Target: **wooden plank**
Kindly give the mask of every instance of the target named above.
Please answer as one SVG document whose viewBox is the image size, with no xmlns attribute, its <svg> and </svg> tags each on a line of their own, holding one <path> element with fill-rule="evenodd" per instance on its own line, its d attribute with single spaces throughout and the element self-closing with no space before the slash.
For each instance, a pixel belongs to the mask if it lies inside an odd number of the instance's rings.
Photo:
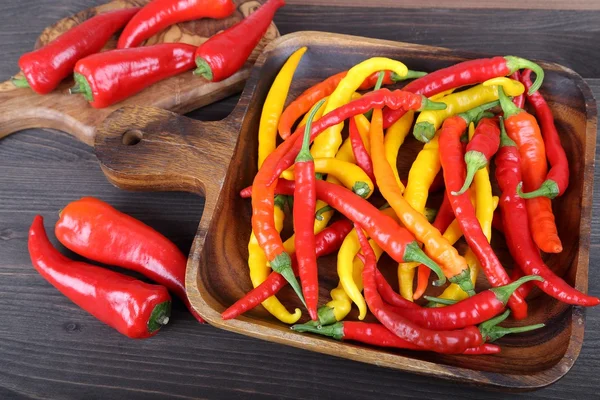
<svg viewBox="0 0 600 400">
<path fill-rule="evenodd" d="M 483 9 L 521 9 L 530 10 L 534 9 L 545 10 L 600 10 L 600 2 L 593 0 L 575 0 L 571 1 L 555 0 L 531 0 L 527 1 L 513 0 L 498 1 L 496 0 L 378 0 L 376 3 L 377 7 L 404 8 L 417 8 L 424 9 L 429 8 L 452 9 L 482 8 Z M 306 5 L 331 6 L 356 7 L 365 7 L 366 4 L 364 0 L 287 0 L 287 4 Z"/>
</svg>

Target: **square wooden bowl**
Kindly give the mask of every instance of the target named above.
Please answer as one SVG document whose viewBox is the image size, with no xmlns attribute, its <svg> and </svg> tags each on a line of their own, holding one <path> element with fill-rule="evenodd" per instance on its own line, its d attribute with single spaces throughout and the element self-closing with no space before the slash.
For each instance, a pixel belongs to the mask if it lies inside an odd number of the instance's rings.
<svg viewBox="0 0 600 400">
<path fill-rule="evenodd" d="M 138 113 L 139 118 L 129 118 L 129 123 L 142 132 L 140 144 L 118 164 L 110 146 L 123 146 L 117 143 L 127 126 L 115 122 L 124 115 L 118 113 L 98 130 L 97 153 L 109 178 L 119 186 L 160 190 L 191 190 L 206 194 L 206 207 L 188 263 L 187 283 L 190 300 L 199 313 L 216 327 L 279 343 L 404 371 L 512 390 L 525 390 L 543 387 L 556 381 L 569 371 L 580 351 L 584 332 L 584 309 L 563 304 L 535 290 L 529 298 L 530 316 L 518 325 L 546 322 L 546 328 L 525 334 L 509 336 L 500 341 L 502 353 L 489 356 L 460 356 L 377 348 L 294 332 L 271 316 L 260 306 L 235 320 L 223 321 L 219 315 L 252 288 L 247 267 L 247 244 L 251 228 L 251 201 L 239 198 L 239 191 L 252 183 L 257 170 L 257 133 L 262 106 L 273 80 L 286 59 L 301 46 L 309 47 L 297 70 L 288 98 L 293 99 L 305 89 L 333 74 L 345 70 L 369 57 L 382 56 L 400 60 L 413 70 L 432 71 L 483 55 L 426 46 L 318 32 L 299 32 L 279 38 L 269 45 L 256 62 L 236 110 L 224 122 L 202 123 L 157 110 L 160 122 L 150 122 L 152 113 L 126 109 L 123 113 Z M 541 90 L 551 107 L 570 163 L 571 181 L 567 193 L 553 201 L 559 233 L 564 247 L 563 253 L 545 257 L 550 268 L 579 290 L 587 291 L 588 264 L 596 131 L 596 104 L 590 89 L 578 74 L 557 64 L 540 62 L 547 75 Z M 329 300 L 329 290 L 337 285 L 336 255 L 319 259 L 320 283 L 320 306 Z M 401 148 L 398 165 L 401 176 L 406 177 L 411 164 L 422 145 L 410 137 Z M 508 270 L 513 264 L 501 234 L 496 231 L 493 246 Z M 277 296 L 290 309 L 301 306 L 288 286 Z M 397 265 L 384 256 L 378 266 L 393 283 Z M 483 278 L 478 285 L 478 290 L 486 287 Z M 139 173 L 139 168 L 149 168 L 152 172 Z M 195 151 L 181 153 L 186 146 Z"/>
</svg>

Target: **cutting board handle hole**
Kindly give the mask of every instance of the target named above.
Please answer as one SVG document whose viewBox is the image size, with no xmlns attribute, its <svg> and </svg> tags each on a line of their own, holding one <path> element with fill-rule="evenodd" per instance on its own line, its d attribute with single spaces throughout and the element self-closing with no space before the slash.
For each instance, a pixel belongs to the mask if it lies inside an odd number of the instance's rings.
<svg viewBox="0 0 600 400">
<path fill-rule="evenodd" d="M 141 130 L 137 129 L 132 129 L 125 132 L 122 137 L 122 142 L 124 145 L 131 146 L 138 144 L 142 139 L 143 137 L 143 133 Z"/>
</svg>

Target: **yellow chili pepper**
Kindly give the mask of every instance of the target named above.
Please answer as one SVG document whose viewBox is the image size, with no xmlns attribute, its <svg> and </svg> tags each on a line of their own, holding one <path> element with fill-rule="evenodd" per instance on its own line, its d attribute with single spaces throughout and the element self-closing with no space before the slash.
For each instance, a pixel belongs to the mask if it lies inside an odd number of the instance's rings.
<svg viewBox="0 0 600 400">
<path fill-rule="evenodd" d="M 386 158 L 392 169 L 397 183 L 402 193 L 406 189 L 400 179 L 397 167 L 397 158 L 400 148 L 408 134 L 414 120 L 414 112 L 410 110 L 387 129 L 384 139 L 384 149 Z"/>
<path fill-rule="evenodd" d="M 443 110 L 439 110 L 425 111 L 420 113 L 413 130 L 414 135 L 419 141 L 426 142 L 430 140 L 441 126 L 444 120 L 452 116 L 465 112 L 482 104 L 498 100 L 498 86 L 502 86 L 505 93 L 510 96 L 517 96 L 523 93 L 525 89 L 523 85 L 519 82 L 505 77 L 500 78 L 494 78 L 494 86 L 488 86 L 484 83 L 463 91 L 448 95 L 440 99 L 439 101 L 446 104 L 447 108 Z"/>
<path fill-rule="evenodd" d="M 280 116 L 281 116 L 294 73 L 302 57 L 306 51 L 308 47 L 302 47 L 292 54 L 280 70 L 271 87 L 264 103 L 259 126 L 258 140 L 259 144 L 258 155 L 258 167 L 260 168 L 266 157 L 274 151 L 276 147 L 277 130 Z"/>
<path fill-rule="evenodd" d="M 337 179 L 341 184 L 355 193 L 364 198 L 368 198 L 374 191 L 374 187 L 373 183 L 367 174 L 358 166 L 352 163 L 340 160 L 336 158 L 318 158 L 314 160 L 315 173 L 326 174 Z"/>
<path fill-rule="evenodd" d="M 403 194 L 404 198 L 410 205 L 415 210 L 424 215 L 424 213 L 430 187 L 441 168 L 438 134 L 432 140 L 424 145 L 422 150 L 418 154 L 409 171 L 407 185 Z M 415 269 L 420 263 L 400 263 L 398 267 L 398 273 L 400 293 L 406 300 L 413 301 L 413 285 Z"/>
<path fill-rule="evenodd" d="M 250 276 L 252 283 L 255 288 L 265 281 L 271 271 L 268 265 L 268 260 L 264 252 L 260 246 L 253 232 L 252 231 L 248 245 L 248 263 L 250 272 Z M 301 316 L 301 310 L 296 308 L 294 314 L 289 313 L 286 309 L 275 296 L 271 296 L 262 302 L 263 307 L 274 316 L 281 321 L 287 324 L 292 324 L 298 321 Z M 274 209 L 274 217 L 276 229 L 280 232 L 283 227 L 284 213 L 282 209 L 283 205 L 281 201 L 282 197 L 277 197 L 276 202 L 277 206 Z"/>
<path fill-rule="evenodd" d="M 330 95 L 325 114 L 346 104 L 351 100 L 352 93 L 358 90 L 358 89 L 367 77 L 376 72 L 389 70 L 394 72 L 401 77 L 407 75 L 408 71 L 407 67 L 401 62 L 381 57 L 375 57 L 364 61 L 356 65 L 349 70 L 347 74 L 340 82 L 334 92 Z M 341 132 L 343 127 L 343 122 L 338 125 L 328 128 L 315 138 L 311 151 L 315 158 L 330 158 L 335 156 L 342 142 Z"/>
</svg>

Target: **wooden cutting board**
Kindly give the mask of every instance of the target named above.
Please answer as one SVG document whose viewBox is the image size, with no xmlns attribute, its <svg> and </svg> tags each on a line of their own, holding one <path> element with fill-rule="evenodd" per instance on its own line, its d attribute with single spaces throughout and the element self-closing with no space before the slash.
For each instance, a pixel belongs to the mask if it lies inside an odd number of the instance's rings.
<svg viewBox="0 0 600 400">
<path fill-rule="evenodd" d="M 165 80 L 153 85 L 125 101 L 103 109 L 93 109 L 81 95 L 69 95 L 68 90 L 73 84 L 72 79 L 67 79 L 52 93 L 40 96 L 28 88 L 16 88 L 9 80 L 0 84 L 0 139 L 16 131 L 31 128 L 52 128 L 67 132 L 90 146 L 94 144 L 95 127 L 99 124 L 112 112 L 121 107 L 138 105 L 153 106 L 179 113 L 185 113 L 219 100 L 242 90 L 254 62 L 266 44 L 280 35 L 276 27 L 272 22 L 265 35 L 253 52 L 243 69 L 224 81 L 211 83 L 202 78 L 193 75 L 191 71 Z M 262 4 L 255 0 L 233 0 L 238 9 L 229 17 L 221 20 L 207 19 L 185 22 L 172 26 L 147 40 L 148 45 L 160 43 L 183 42 L 198 46 L 216 33 L 229 27 L 243 19 L 257 9 Z M 98 14 L 117 9 L 143 6 L 151 0 L 117 0 L 85 10 L 59 21 L 42 32 L 35 44 L 35 48 L 41 47 L 76 25 Z M 116 48 L 117 35 L 105 45 L 105 50 Z M 14 73 L 19 72 L 16 64 Z"/>
</svg>

